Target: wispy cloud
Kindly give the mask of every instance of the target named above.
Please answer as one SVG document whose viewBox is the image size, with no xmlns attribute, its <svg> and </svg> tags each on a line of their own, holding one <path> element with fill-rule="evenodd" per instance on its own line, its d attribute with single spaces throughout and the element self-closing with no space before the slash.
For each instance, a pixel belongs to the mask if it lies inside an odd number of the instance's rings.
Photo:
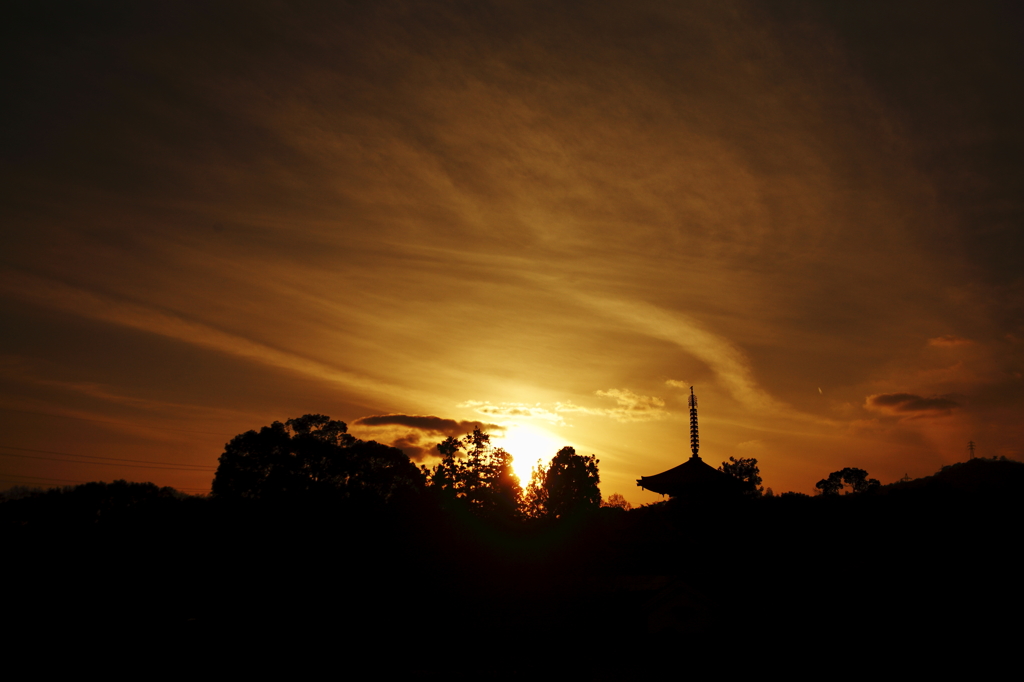
<svg viewBox="0 0 1024 682">
<path fill-rule="evenodd" d="M 920 416 L 943 416 L 962 406 L 952 398 L 956 396 L 943 396 L 923 397 L 918 395 L 906 393 L 894 393 L 892 394 L 879 394 L 868 396 L 864 405 L 868 409 L 893 415 L 913 417 Z"/>
<path fill-rule="evenodd" d="M 545 407 L 539 404 L 530 404 L 519 402 L 505 402 L 494 404 L 487 401 L 472 400 L 461 403 L 458 407 L 470 408 L 478 413 L 496 418 L 514 419 L 512 418 L 539 419 L 554 423 L 561 424 L 565 421 L 560 414 L 557 405 L 553 408 Z"/>
<path fill-rule="evenodd" d="M 277 368 L 289 370 L 309 377 L 330 382 L 375 398 L 391 399 L 397 396 L 409 396 L 410 390 L 359 374 L 342 370 L 319 361 L 299 355 L 180 316 L 174 313 L 79 288 L 54 280 L 5 269 L 0 271 L 0 291 L 9 296 L 81 316 L 144 331 Z"/>
<path fill-rule="evenodd" d="M 559 424 L 565 424 L 564 415 L 575 414 L 610 418 L 620 422 L 650 421 L 667 416 L 664 400 L 658 397 L 640 395 L 628 389 L 597 390 L 594 395 L 604 398 L 609 398 L 617 402 L 615 407 L 586 406 L 577 404 L 571 401 L 557 402 L 548 405 L 517 403 L 502 403 L 494 404 L 484 401 L 467 401 L 459 407 L 470 407 L 479 413 L 494 417 L 509 418 L 540 419 Z"/>
<path fill-rule="evenodd" d="M 748 409 L 760 412 L 792 411 L 789 407 L 774 398 L 755 382 L 749 360 L 740 348 L 727 339 L 706 329 L 695 320 L 681 313 L 664 309 L 643 301 L 633 301 L 594 296 L 577 291 L 574 296 L 579 302 L 604 315 L 628 325 L 634 331 L 675 344 L 703 362 L 715 373 L 719 381 L 735 399 Z"/>
<path fill-rule="evenodd" d="M 621 422 L 640 421 L 648 421 L 666 416 L 665 403 L 663 399 L 651 396 L 639 395 L 628 389 L 611 389 L 604 391 L 599 390 L 595 393 L 599 396 L 614 399 L 618 407 L 603 409 L 603 413 Z"/>
<path fill-rule="evenodd" d="M 936 347 L 957 347 L 971 345 L 974 343 L 972 340 L 949 334 L 928 339 L 928 345 Z"/>
</svg>

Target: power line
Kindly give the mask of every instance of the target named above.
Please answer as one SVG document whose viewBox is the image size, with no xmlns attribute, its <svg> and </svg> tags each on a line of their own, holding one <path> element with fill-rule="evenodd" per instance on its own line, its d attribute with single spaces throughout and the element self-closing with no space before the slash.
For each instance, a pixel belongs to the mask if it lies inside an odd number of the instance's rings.
<svg viewBox="0 0 1024 682">
<path fill-rule="evenodd" d="M 103 483 L 103 481 L 88 481 L 64 479 L 58 479 L 42 477 L 15 475 L 4 475 L 0 477 L 0 481 L 6 481 L 19 483 L 18 479 L 36 481 L 40 481 L 48 483 L 63 483 L 77 485 L 84 485 L 90 483 Z M 174 487 L 175 490 L 208 492 L 209 488 L 200 488 L 186 487 L 178 488 Z M 128 481 L 131 483 L 141 483 L 137 481 Z M 152 483 L 148 481 L 145 483 Z"/>
<path fill-rule="evenodd" d="M 0 481 L 6 481 L 16 483 L 20 483 L 19 479 L 23 480 L 38 481 L 53 484 L 67 484 L 82 485 L 90 483 L 103 482 L 101 481 L 85 481 L 79 480 L 61 479 L 13 474 L 0 475 Z M 180 487 L 168 486 L 180 491 L 196 491 L 204 494 L 209 492 L 209 488 Z"/>
<path fill-rule="evenodd" d="M 0 406 L 0 410 L 60 418 L 61 419 L 72 419 L 122 426 L 147 428 L 148 429 L 190 433 L 210 435 L 214 435 L 226 438 L 232 438 L 221 433 L 201 431 L 177 428 L 163 427 L 134 423 L 89 418 L 69 415 L 65 415 L 20 409 Z"/>
<path fill-rule="evenodd" d="M 81 484 L 87 482 L 64 479 L 59 479 L 13 474 L 7 474 L 0 476 L 0 480 L 5 480 L 15 482 L 19 482 L 14 479 L 28 479 L 38 481 L 42 481 L 54 483 L 64 483 Z"/>
<path fill-rule="evenodd" d="M 0 448 L 36 453 L 68 456 L 96 460 L 110 460 L 106 462 L 83 462 L 75 460 L 62 460 L 50 458 L 36 457 L 25 455 L 16 455 L 8 453 L 0 453 L 0 455 L 41 459 L 49 459 L 53 461 L 67 461 L 81 463 L 110 464 L 125 462 L 135 463 L 136 466 L 143 465 L 138 468 L 172 468 L 180 470 L 205 471 L 214 471 L 217 467 L 206 465 L 199 465 L 165 462 L 156 462 L 150 461 L 85 455 L 73 453 L 25 448 L 0 444 Z M 151 465 L 167 465 L 167 467 L 155 466 Z M 134 466 L 129 464 L 124 464 L 120 466 Z"/>
<path fill-rule="evenodd" d="M 25 455 L 0 452 L 0 456 L 9 457 L 70 463 L 87 464 L 95 466 L 105 466 L 155 469 L 184 471 L 202 473 L 208 473 L 214 469 L 209 468 L 193 468 L 166 466 L 151 466 L 135 464 L 127 464 L 115 462 L 97 462 L 65 459 L 50 457 L 43 457 L 35 455 Z"/>
</svg>

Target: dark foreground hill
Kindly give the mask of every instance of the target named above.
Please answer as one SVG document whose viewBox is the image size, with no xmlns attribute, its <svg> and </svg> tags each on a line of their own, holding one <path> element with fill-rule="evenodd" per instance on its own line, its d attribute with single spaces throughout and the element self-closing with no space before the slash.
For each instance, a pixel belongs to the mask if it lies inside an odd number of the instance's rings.
<svg viewBox="0 0 1024 682">
<path fill-rule="evenodd" d="M 883 487 L 885 494 L 900 494 L 912 497 L 920 495 L 955 498 L 986 498 L 1011 499 L 1021 494 L 1024 489 L 1024 463 L 1005 459 L 999 460 L 978 458 L 944 467 L 934 475 L 908 481 L 902 481 Z"/>
<path fill-rule="evenodd" d="M 96 484 L 0 503 L 9 582 L 21 608 L 12 611 L 27 629 L 59 641 L 87 636 L 111 642 L 143 636 L 148 646 L 210 649 L 212 655 L 251 662 L 292 653 L 354 662 L 371 659 L 390 668 L 428 672 L 452 669 L 530 672 L 540 652 L 578 674 L 600 677 L 627 675 L 652 666 L 660 670 L 725 646 L 735 649 L 730 665 L 761 650 L 796 664 L 817 652 L 850 651 L 862 656 L 890 650 L 929 661 L 954 640 L 958 656 L 1019 634 L 1014 622 L 1024 602 L 1017 557 L 1024 500 L 1024 463 L 974 460 L 916 481 L 883 487 L 877 494 L 824 497 L 786 496 L 693 504 L 678 500 L 633 510 L 602 509 L 600 513 L 536 524 L 497 522 L 420 500 L 396 506 L 232 504 L 177 495 L 147 484 Z"/>
</svg>

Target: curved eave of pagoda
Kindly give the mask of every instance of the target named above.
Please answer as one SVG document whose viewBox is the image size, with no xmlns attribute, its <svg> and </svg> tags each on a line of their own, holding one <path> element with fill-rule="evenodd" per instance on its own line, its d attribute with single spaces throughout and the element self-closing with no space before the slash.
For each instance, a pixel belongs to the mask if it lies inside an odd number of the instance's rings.
<svg viewBox="0 0 1024 682">
<path fill-rule="evenodd" d="M 695 492 L 719 491 L 724 492 L 738 491 L 742 485 L 739 480 L 710 466 L 698 456 L 693 456 L 681 465 L 657 474 L 637 479 L 637 485 L 642 488 L 660 494 L 675 497 L 686 495 Z"/>
</svg>

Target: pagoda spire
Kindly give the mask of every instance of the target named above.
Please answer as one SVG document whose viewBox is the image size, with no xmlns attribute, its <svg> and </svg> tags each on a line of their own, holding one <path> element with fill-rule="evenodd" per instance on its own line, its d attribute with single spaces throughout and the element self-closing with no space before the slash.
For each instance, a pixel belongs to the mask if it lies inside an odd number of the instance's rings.
<svg viewBox="0 0 1024 682">
<path fill-rule="evenodd" d="M 693 387 L 691 385 L 691 394 L 689 398 L 690 418 L 690 435 L 691 444 L 692 458 L 699 459 L 698 451 L 699 449 L 698 423 L 697 414 L 697 401 L 693 391 Z"/>
<path fill-rule="evenodd" d="M 697 500 L 714 499 L 743 496 L 746 487 L 740 480 L 724 472 L 715 469 L 700 458 L 697 413 L 697 402 L 692 385 L 689 400 L 692 456 L 681 464 L 668 470 L 652 476 L 641 476 L 637 481 L 637 485 L 646 490 L 676 498 L 687 498 Z"/>
</svg>

